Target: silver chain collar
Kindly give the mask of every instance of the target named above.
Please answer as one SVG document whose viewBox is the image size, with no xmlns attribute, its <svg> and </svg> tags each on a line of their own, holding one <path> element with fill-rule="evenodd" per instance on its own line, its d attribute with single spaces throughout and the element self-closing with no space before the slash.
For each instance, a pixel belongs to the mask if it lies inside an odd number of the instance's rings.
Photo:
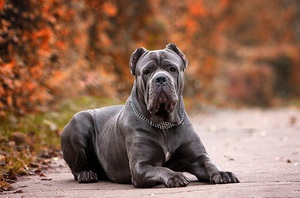
<svg viewBox="0 0 300 198">
<path fill-rule="evenodd" d="M 140 118 L 145 121 L 150 125 L 157 128 L 164 130 L 167 130 L 173 127 L 178 126 L 182 124 L 184 120 L 184 116 L 182 114 L 181 119 L 181 120 L 179 124 L 176 124 L 168 122 L 164 122 L 164 121 L 158 124 L 153 123 L 152 121 L 148 119 L 140 112 L 136 109 L 132 101 L 129 101 L 129 103 L 134 113 Z"/>
</svg>

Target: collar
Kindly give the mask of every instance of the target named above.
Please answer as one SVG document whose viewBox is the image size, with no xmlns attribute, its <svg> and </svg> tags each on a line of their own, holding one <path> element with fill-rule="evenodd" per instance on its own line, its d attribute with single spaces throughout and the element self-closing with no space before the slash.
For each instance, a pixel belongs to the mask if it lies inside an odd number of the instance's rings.
<svg viewBox="0 0 300 198">
<path fill-rule="evenodd" d="M 129 103 L 131 108 L 135 114 L 137 116 L 141 119 L 145 121 L 150 125 L 157 128 L 164 130 L 167 130 L 173 127 L 181 125 L 184 121 L 184 112 L 181 116 L 181 122 L 180 120 L 179 124 L 169 123 L 171 122 L 164 122 L 164 121 L 160 123 L 157 124 L 152 122 L 152 121 L 145 117 L 141 112 L 136 109 L 132 101 L 130 99 Z"/>
</svg>

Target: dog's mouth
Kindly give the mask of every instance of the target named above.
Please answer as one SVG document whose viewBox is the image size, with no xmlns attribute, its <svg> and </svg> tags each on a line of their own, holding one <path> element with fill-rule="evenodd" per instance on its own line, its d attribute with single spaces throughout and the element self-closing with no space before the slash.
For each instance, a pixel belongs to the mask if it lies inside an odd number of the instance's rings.
<svg viewBox="0 0 300 198">
<path fill-rule="evenodd" d="M 164 112 L 171 113 L 174 111 L 178 98 L 176 94 L 172 93 L 167 93 L 163 90 L 160 90 L 159 93 L 155 94 L 157 96 L 153 96 L 149 99 L 148 110 L 151 114 L 164 113 Z"/>
<path fill-rule="evenodd" d="M 157 112 L 161 112 L 166 111 L 170 113 L 174 111 L 176 103 L 160 103 L 159 107 Z"/>
</svg>

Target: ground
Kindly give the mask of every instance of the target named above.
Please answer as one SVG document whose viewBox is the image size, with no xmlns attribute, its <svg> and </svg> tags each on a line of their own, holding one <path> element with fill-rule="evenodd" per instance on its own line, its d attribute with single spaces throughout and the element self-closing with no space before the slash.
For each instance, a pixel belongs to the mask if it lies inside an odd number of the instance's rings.
<svg viewBox="0 0 300 198">
<path fill-rule="evenodd" d="M 73 177 L 65 163 L 61 158 L 53 158 L 53 168 L 46 172 L 44 177 L 38 176 L 25 176 L 20 178 L 14 185 L 14 190 L 0 194 L 5 197 L 173 197 L 258 197 L 300 197 L 300 111 L 292 108 L 286 109 L 278 109 L 266 110 L 256 109 L 228 110 L 212 109 L 203 111 L 200 113 L 194 113 L 190 115 L 194 127 L 201 138 L 208 152 L 217 165 L 224 170 L 233 171 L 242 183 L 234 184 L 216 185 L 196 182 L 194 176 L 187 175 L 192 181 L 188 187 L 178 188 L 166 188 L 162 185 L 155 188 L 145 189 L 137 189 L 130 185 L 124 185 L 107 182 L 101 182 L 90 184 L 79 184 L 74 181 Z"/>
</svg>

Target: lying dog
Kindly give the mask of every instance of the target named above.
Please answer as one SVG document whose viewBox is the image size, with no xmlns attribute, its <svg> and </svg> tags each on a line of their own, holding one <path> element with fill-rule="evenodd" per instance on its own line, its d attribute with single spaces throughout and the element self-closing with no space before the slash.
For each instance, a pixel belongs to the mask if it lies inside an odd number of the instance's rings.
<svg viewBox="0 0 300 198">
<path fill-rule="evenodd" d="M 136 187 L 152 187 L 159 184 L 163 184 L 167 187 L 180 187 L 189 185 L 189 181 L 182 172 L 188 172 L 196 176 L 199 181 L 211 182 L 216 184 L 233 183 L 240 182 L 232 172 L 223 172 L 212 162 L 199 138 L 195 132 L 185 111 L 182 96 L 184 85 L 184 77 L 183 73 L 187 66 L 187 61 L 183 53 L 173 44 L 169 44 L 162 50 L 149 51 L 143 48 L 138 48 L 132 55 L 130 59 L 130 69 L 135 78 L 131 94 L 125 105 L 113 106 L 92 110 L 83 111 L 76 114 L 64 129 L 61 138 L 61 145 L 64 159 L 68 164 L 76 180 L 82 183 L 94 182 L 107 179 L 117 183 L 131 183 Z"/>
</svg>

